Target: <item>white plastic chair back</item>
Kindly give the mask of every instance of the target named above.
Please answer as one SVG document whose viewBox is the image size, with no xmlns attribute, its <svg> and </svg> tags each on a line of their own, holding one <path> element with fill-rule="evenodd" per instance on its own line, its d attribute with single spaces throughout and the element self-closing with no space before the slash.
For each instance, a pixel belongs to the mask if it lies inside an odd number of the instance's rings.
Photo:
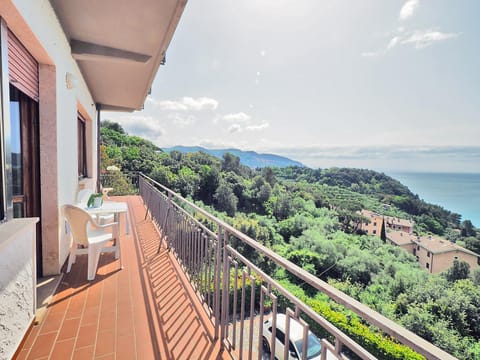
<svg viewBox="0 0 480 360">
<path fill-rule="evenodd" d="M 73 237 L 74 242 L 81 245 L 88 246 L 88 234 L 87 229 L 88 223 L 92 221 L 90 214 L 81 208 L 77 206 L 67 204 L 62 206 L 64 216 L 68 223 L 70 227 Z"/>
<path fill-rule="evenodd" d="M 87 205 L 88 200 L 93 193 L 94 192 L 90 189 L 83 189 L 79 191 L 77 195 L 77 203 L 81 205 L 82 207 L 86 207 Z"/>
</svg>

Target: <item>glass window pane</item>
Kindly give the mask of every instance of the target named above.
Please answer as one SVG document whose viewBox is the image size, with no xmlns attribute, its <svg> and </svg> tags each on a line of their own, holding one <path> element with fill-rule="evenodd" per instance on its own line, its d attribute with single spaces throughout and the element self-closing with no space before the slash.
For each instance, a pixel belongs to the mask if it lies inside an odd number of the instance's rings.
<svg viewBox="0 0 480 360">
<path fill-rule="evenodd" d="M 24 206 L 23 202 L 13 203 L 13 217 L 16 218 L 23 218 L 24 216 Z"/>
<path fill-rule="evenodd" d="M 13 187 L 12 190 L 14 196 L 23 194 L 23 187 L 22 158 L 21 135 L 20 108 L 20 104 L 16 95 L 15 91 L 11 91 L 10 108 L 11 130 L 11 143 L 12 165 L 12 183 Z"/>
</svg>

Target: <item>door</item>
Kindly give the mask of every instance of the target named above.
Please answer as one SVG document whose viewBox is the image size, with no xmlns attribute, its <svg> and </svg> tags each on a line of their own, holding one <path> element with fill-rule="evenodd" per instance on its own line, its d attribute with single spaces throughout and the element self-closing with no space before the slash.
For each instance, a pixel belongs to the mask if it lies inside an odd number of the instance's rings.
<svg viewBox="0 0 480 360">
<path fill-rule="evenodd" d="M 12 173 L 13 195 L 13 207 L 14 217 L 18 218 L 25 217 L 40 217 L 41 213 L 40 182 L 39 137 L 39 126 L 38 103 L 15 87 L 10 84 L 10 110 L 11 132 Z M 42 256 L 41 225 L 38 221 L 36 238 L 37 240 L 37 276 L 42 276 Z"/>
</svg>

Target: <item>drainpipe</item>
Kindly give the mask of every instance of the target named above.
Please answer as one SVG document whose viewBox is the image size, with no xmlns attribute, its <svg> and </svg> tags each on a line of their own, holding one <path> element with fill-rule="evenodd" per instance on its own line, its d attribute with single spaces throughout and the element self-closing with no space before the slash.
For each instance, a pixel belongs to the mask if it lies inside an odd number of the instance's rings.
<svg viewBox="0 0 480 360">
<path fill-rule="evenodd" d="M 99 193 L 101 192 L 101 185 L 100 174 L 101 176 L 100 169 L 100 150 L 101 138 L 100 125 L 101 119 L 100 121 L 101 115 L 101 106 L 98 102 L 96 105 L 97 115 L 97 175 L 96 188 L 96 192 Z"/>
</svg>

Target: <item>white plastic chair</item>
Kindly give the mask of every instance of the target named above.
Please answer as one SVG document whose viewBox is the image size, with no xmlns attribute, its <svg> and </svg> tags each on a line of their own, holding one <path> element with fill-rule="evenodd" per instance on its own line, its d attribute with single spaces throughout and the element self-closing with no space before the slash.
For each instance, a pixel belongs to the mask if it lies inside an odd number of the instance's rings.
<svg viewBox="0 0 480 360">
<path fill-rule="evenodd" d="M 104 225 L 99 225 L 90 215 L 87 211 L 78 206 L 68 205 L 63 205 L 62 210 L 65 218 L 69 225 L 73 240 L 70 249 L 70 254 L 66 273 L 70 272 L 72 264 L 75 263 L 77 254 L 88 254 L 88 267 L 87 280 L 94 280 L 101 252 L 115 252 L 115 258 L 120 260 L 120 268 L 123 268 L 121 256 L 120 242 L 118 238 L 119 230 L 118 223 L 111 223 Z M 116 239 L 115 246 L 105 246 L 112 239 Z M 110 232 L 105 230 L 111 228 Z M 79 248 L 79 244 L 84 247 Z"/>
</svg>

